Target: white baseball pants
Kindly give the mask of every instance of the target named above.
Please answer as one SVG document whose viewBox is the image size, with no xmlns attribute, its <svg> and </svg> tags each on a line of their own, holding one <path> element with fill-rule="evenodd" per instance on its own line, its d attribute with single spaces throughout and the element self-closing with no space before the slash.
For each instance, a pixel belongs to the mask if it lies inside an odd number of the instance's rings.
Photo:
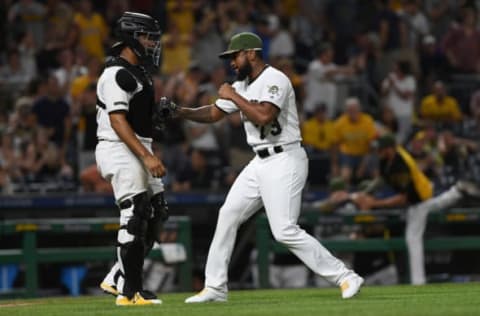
<svg viewBox="0 0 480 316">
<path fill-rule="evenodd" d="M 306 181 L 308 170 L 308 159 L 303 148 L 299 146 L 293 149 L 269 156 L 263 160 L 256 155 L 241 172 L 232 186 L 219 213 L 216 229 L 208 254 L 205 275 L 205 286 L 224 293 L 227 293 L 228 267 L 236 238 L 238 227 L 263 206 L 265 207 L 271 230 L 275 239 L 283 244 L 306 264 L 310 269 L 330 282 L 338 285 L 354 272 L 348 269 L 341 261 L 336 258 L 315 239 L 297 225 L 302 199 L 302 191 Z"/>
<path fill-rule="evenodd" d="M 452 188 L 438 196 L 427 200 L 409 207 L 407 211 L 406 228 L 406 240 L 409 257 L 409 266 L 411 279 L 411 283 L 415 285 L 421 285 L 426 283 L 426 279 L 424 257 L 424 252 L 423 237 L 427 223 L 428 214 L 432 211 L 437 211 L 451 207 L 461 199 L 462 195 L 454 185 Z"/>
<path fill-rule="evenodd" d="M 120 202 L 132 197 L 137 194 L 147 191 L 150 195 L 154 195 L 165 190 L 161 178 L 154 178 L 139 159 L 131 152 L 127 145 L 119 141 L 100 141 L 97 146 L 95 151 L 97 167 L 102 176 L 112 184 L 115 200 Z M 151 142 L 143 142 L 142 144 L 151 152 Z"/>
<path fill-rule="evenodd" d="M 95 152 L 97 167 L 102 176 L 112 184 L 115 198 L 117 204 L 134 196 L 143 192 L 147 192 L 151 196 L 164 191 L 164 186 L 161 178 L 154 178 L 142 163 L 123 142 L 117 141 L 100 141 L 97 146 Z M 122 274 L 116 281 L 115 276 L 120 269 L 124 273 L 120 258 L 112 267 L 103 281 L 110 285 L 115 285 L 122 293 L 124 284 L 124 279 Z M 120 210 L 120 225 L 124 225 L 128 222 L 132 215 L 132 209 Z M 118 234 L 118 240 L 126 241 L 126 238 L 133 238 L 133 236 L 126 234 L 126 230 L 120 230 Z M 152 153 L 150 141 L 141 143 Z"/>
</svg>

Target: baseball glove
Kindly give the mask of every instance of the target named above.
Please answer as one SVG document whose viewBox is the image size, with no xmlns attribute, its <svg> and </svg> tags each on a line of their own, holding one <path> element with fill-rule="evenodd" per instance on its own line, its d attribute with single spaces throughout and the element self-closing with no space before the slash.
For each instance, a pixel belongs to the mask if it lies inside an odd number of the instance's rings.
<svg viewBox="0 0 480 316">
<path fill-rule="evenodd" d="M 173 117 L 178 106 L 172 101 L 166 97 L 162 97 L 159 103 L 155 105 L 153 113 L 153 119 L 152 117 L 153 127 L 157 130 L 163 131 L 165 128 L 167 120 Z"/>
</svg>

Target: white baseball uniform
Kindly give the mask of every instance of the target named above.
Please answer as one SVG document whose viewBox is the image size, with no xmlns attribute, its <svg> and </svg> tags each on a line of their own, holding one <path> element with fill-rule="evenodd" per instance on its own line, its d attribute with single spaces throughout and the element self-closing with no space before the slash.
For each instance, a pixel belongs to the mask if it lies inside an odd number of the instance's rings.
<svg viewBox="0 0 480 316">
<path fill-rule="evenodd" d="M 286 246 L 312 270 L 332 283 L 339 285 L 355 273 L 336 258 L 315 239 L 297 225 L 302 199 L 302 190 L 306 181 L 308 170 L 308 158 L 302 146 L 294 91 L 288 77 L 278 70 L 270 66 L 266 67 L 253 82 L 237 81 L 233 85 L 237 93 L 252 102 L 270 102 L 280 109 L 277 119 L 267 126 L 257 126 L 242 115 L 248 143 L 257 154 L 241 172 L 232 186 L 223 205 L 220 210 L 215 233 L 209 250 L 206 267 L 206 277 L 205 286 L 224 293 L 227 293 L 228 266 L 239 226 L 263 206 L 264 206 L 274 238 Z M 239 110 L 236 104 L 228 100 L 220 99 L 216 101 L 216 106 L 226 113 L 232 113 Z"/>
<path fill-rule="evenodd" d="M 142 91 L 143 87 L 142 83 L 138 81 L 136 90 L 132 93 L 127 92 L 118 85 L 115 79 L 116 73 L 123 68 L 119 66 L 107 67 L 100 77 L 97 86 L 97 95 L 100 102 L 105 105 L 105 109 L 97 105 L 97 135 L 99 142 L 96 148 L 96 159 L 98 169 L 103 177 L 112 184 L 116 201 L 122 201 L 142 192 L 148 191 L 152 195 L 165 191 L 161 178 L 154 178 L 141 162 L 120 139 L 111 126 L 109 116 L 109 112 L 122 110 L 129 111 L 130 102 L 136 93 Z M 148 137 L 142 137 L 137 135 L 138 138 L 147 149 L 151 152 L 151 147 L 152 139 Z"/>
<path fill-rule="evenodd" d="M 133 216 L 135 205 L 122 209 L 121 202 L 125 201 L 145 192 L 151 197 L 164 191 L 163 181 L 159 178 L 154 178 L 142 162 L 117 135 L 110 123 L 109 113 L 113 111 L 125 111 L 128 122 L 142 144 L 151 152 L 151 108 L 153 104 L 153 89 L 151 81 L 142 81 L 138 78 L 149 80 L 146 76 L 131 76 L 130 71 L 138 69 L 132 66 L 123 67 L 118 65 L 105 68 L 97 83 L 97 135 L 99 142 L 95 152 L 98 170 L 104 178 L 112 184 L 115 199 L 120 208 L 120 227 L 126 227 Z M 118 238 L 117 257 L 118 261 L 114 264 L 102 283 L 115 286 L 122 294 L 126 286 L 125 267 L 128 264 L 122 256 L 121 250 L 124 245 L 132 242 L 135 237 L 126 228 L 118 230 Z M 119 64 L 126 63 L 118 59 Z M 143 266 L 143 256 L 140 262 Z M 124 87 L 119 86 L 123 83 Z"/>
</svg>

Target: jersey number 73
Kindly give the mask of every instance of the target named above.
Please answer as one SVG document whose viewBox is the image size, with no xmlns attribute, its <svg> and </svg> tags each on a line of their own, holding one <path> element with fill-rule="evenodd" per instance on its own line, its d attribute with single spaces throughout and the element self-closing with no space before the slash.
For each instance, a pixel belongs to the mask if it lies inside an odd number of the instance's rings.
<svg viewBox="0 0 480 316">
<path fill-rule="evenodd" d="M 277 118 L 270 124 L 265 126 L 260 126 L 260 139 L 264 139 L 268 134 L 269 133 L 274 136 L 275 136 L 279 135 L 282 131 L 282 129 L 279 122 Z"/>
</svg>

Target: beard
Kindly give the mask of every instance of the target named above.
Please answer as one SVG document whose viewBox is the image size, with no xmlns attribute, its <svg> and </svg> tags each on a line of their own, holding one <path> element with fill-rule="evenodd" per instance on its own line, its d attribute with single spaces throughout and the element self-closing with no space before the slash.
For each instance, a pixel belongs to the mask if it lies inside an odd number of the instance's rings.
<svg viewBox="0 0 480 316">
<path fill-rule="evenodd" d="M 246 62 L 243 66 L 238 69 L 237 78 L 237 80 L 242 81 L 244 80 L 250 75 L 252 71 L 252 67 L 250 63 L 248 62 Z"/>
</svg>

